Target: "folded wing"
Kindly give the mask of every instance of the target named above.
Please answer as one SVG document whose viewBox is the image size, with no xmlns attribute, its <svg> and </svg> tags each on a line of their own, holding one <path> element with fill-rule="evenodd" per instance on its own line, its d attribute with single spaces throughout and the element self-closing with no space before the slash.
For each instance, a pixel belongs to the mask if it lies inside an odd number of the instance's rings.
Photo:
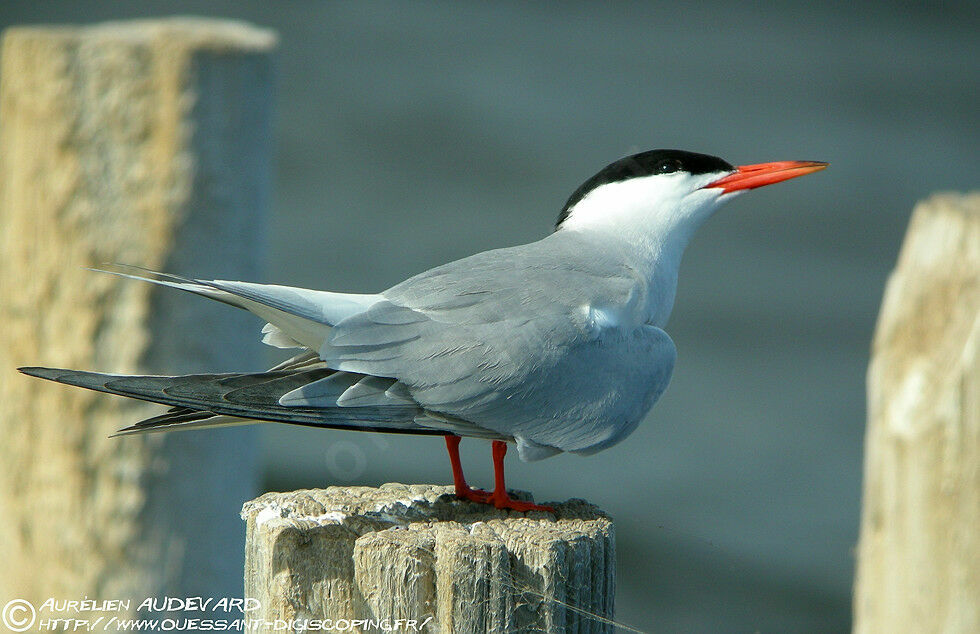
<svg viewBox="0 0 980 634">
<path fill-rule="evenodd" d="M 478 255 L 429 271 L 382 293 L 384 299 L 334 325 L 319 353 L 327 366 L 342 371 L 397 378 L 401 390 L 428 412 L 459 419 L 533 445 L 568 451 L 584 451 L 615 442 L 632 429 L 669 381 L 675 355 L 672 341 L 660 328 L 620 323 L 607 315 L 628 311 L 628 305 L 643 288 L 636 274 L 624 266 L 592 260 L 579 266 L 583 258 L 550 250 L 543 255 L 518 247 Z M 607 312 L 594 310 L 593 303 L 610 307 Z"/>
<path fill-rule="evenodd" d="M 244 419 L 348 429 L 430 434 L 455 434 L 517 441 L 523 456 L 543 457 L 560 450 L 586 452 L 605 447 L 628 434 L 668 383 L 676 351 L 663 330 L 637 322 L 633 311 L 646 291 L 645 281 L 615 256 L 586 248 L 570 235 L 553 234 L 551 248 L 539 249 L 531 245 L 482 253 L 423 273 L 378 295 L 334 293 L 282 286 L 186 278 L 130 268 L 110 272 L 194 293 L 250 311 L 267 321 L 264 342 L 283 347 L 301 347 L 307 350 L 265 373 L 207 374 L 172 377 L 125 376 L 43 368 L 24 368 L 23 372 L 59 382 L 170 405 L 171 411 L 120 431 L 128 433 L 242 423 Z"/>
</svg>

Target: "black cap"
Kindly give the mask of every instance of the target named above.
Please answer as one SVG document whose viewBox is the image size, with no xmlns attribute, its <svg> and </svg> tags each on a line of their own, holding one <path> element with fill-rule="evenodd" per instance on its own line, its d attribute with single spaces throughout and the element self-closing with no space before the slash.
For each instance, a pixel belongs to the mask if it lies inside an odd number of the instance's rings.
<svg viewBox="0 0 980 634">
<path fill-rule="evenodd" d="M 581 185 L 570 197 L 563 208 L 556 224 L 556 230 L 568 216 L 571 209 L 591 191 L 602 185 L 650 175 L 684 172 L 694 175 L 710 173 L 734 171 L 735 167 L 719 157 L 679 150 L 665 149 L 655 149 L 632 155 L 618 160 L 608 165 Z"/>
</svg>

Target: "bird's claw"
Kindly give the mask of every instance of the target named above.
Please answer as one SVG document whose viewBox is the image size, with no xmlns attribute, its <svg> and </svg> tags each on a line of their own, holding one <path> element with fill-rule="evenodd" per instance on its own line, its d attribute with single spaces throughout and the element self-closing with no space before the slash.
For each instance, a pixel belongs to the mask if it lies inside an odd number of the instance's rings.
<svg viewBox="0 0 980 634">
<path fill-rule="evenodd" d="M 491 492 L 480 489 L 475 489 L 468 487 L 462 488 L 456 487 L 456 496 L 461 499 L 477 503 L 491 505 L 498 509 L 508 509 L 522 512 L 533 511 L 542 511 L 554 513 L 554 508 L 546 505 L 540 505 L 511 498 L 506 491 L 496 491 Z"/>
<path fill-rule="evenodd" d="M 464 488 L 457 486 L 456 488 L 455 495 L 459 498 L 464 500 L 482 504 L 488 504 L 492 503 L 492 495 L 490 492 L 479 489 L 475 489 L 468 486 Z"/>
<path fill-rule="evenodd" d="M 532 502 L 528 502 L 514 499 L 509 496 L 506 491 L 501 493 L 496 491 L 490 495 L 492 505 L 499 509 L 509 509 L 523 512 L 530 511 L 542 511 L 554 513 L 554 508 L 546 505 L 539 505 Z"/>
</svg>

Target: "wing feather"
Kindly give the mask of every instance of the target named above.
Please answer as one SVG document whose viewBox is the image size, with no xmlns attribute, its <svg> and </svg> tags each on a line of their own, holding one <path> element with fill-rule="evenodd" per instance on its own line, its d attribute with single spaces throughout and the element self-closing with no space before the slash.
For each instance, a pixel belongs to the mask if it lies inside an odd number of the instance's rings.
<svg viewBox="0 0 980 634">
<path fill-rule="evenodd" d="M 263 329 L 263 342 L 278 347 L 304 347 L 317 350 L 327 337 L 333 324 L 365 310 L 382 298 L 378 295 L 341 293 L 313 290 L 294 287 L 222 280 L 193 279 L 125 265 L 113 265 L 111 269 L 92 269 L 98 271 L 177 289 L 219 301 L 249 311 L 267 321 L 269 326 Z"/>
<path fill-rule="evenodd" d="M 646 289 L 646 281 L 617 258 L 585 249 L 573 240 L 550 249 L 531 249 L 528 245 L 479 254 L 426 272 L 382 293 L 384 300 L 336 324 L 319 352 L 326 365 L 339 371 L 394 378 L 429 415 L 459 420 L 520 440 L 532 457 L 543 457 L 556 450 L 583 451 L 611 444 L 632 430 L 669 381 L 675 357 L 673 344 L 664 331 L 638 321 L 635 308 Z M 617 319 L 596 319 L 595 314 L 616 315 Z"/>
</svg>

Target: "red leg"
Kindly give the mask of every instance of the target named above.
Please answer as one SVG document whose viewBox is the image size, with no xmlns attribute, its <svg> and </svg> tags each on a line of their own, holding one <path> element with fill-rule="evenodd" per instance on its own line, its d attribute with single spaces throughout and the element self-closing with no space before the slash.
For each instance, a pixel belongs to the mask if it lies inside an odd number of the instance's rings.
<svg viewBox="0 0 980 634">
<path fill-rule="evenodd" d="M 492 450 L 495 478 L 495 487 L 493 492 L 489 497 L 489 502 L 493 503 L 496 508 L 503 509 L 511 509 L 519 511 L 528 511 L 532 510 L 554 512 L 552 507 L 511 499 L 507 492 L 504 477 L 504 460 L 507 450 L 507 444 L 503 441 L 493 441 Z"/>
<path fill-rule="evenodd" d="M 446 444 L 451 463 L 456 496 L 462 499 L 486 504 L 490 503 L 490 494 L 484 491 L 470 488 L 467 484 L 463 473 L 458 448 L 462 437 L 452 435 L 445 436 Z"/>
</svg>

